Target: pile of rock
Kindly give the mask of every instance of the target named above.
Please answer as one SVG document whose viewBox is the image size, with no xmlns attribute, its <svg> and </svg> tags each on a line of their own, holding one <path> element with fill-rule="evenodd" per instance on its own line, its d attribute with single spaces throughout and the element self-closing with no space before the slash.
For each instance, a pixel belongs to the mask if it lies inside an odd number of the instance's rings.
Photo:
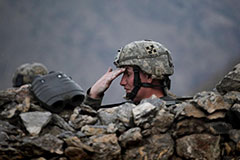
<svg viewBox="0 0 240 160">
<path fill-rule="evenodd" d="M 128 103 L 112 108 L 103 108 L 96 111 L 85 105 L 77 106 L 69 106 L 65 110 L 58 114 L 52 113 L 46 110 L 32 97 L 29 85 L 0 91 L 0 159 L 31 159 L 40 160 L 49 159 L 53 160 L 58 159 L 65 160 L 69 159 L 100 160 L 98 159 L 112 160 L 149 159 L 147 160 L 168 159 L 178 160 L 185 159 L 240 159 L 240 69 L 240 63 L 216 85 L 216 89 L 212 91 L 204 91 L 196 94 L 192 99 L 176 104 L 168 104 L 164 101 L 158 98 L 152 97 L 143 101 L 138 105 Z"/>
</svg>

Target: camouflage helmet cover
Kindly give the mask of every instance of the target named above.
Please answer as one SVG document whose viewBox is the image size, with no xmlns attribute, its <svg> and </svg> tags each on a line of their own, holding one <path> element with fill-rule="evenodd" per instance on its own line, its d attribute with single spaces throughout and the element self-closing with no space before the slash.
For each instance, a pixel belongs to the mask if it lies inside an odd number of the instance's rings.
<svg viewBox="0 0 240 160">
<path fill-rule="evenodd" d="M 34 62 L 36 63 L 26 63 L 19 66 L 16 70 L 14 74 L 12 79 L 13 85 L 14 87 L 18 87 L 24 84 L 28 84 L 32 82 L 34 78 L 38 75 L 44 75 L 48 73 L 48 69 L 43 64 Z"/>
<path fill-rule="evenodd" d="M 143 40 L 141 41 L 135 41 L 128 44 L 119 50 L 117 55 L 115 58 L 114 64 L 118 67 L 127 66 L 127 65 L 134 66 L 138 66 L 142 69 L 141 70 L 151 75 L 155 79 L 162 79 L 166 76 L 171 76 L 174 72 L 174 67 L 172 61 L 171 54 L 170 56 L 170 51 L 161 44 L 157 42 L 149 40 Z"/>
</svg>

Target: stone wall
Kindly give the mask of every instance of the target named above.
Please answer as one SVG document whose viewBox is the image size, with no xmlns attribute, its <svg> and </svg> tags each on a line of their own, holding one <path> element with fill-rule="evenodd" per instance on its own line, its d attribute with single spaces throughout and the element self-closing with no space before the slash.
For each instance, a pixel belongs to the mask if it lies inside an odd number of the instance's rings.
<svg viewBox="0 0 240 160">
<path fill-rule="evenodd" d="M 11 88 L 0 91 L 0 159 L 8 160 L 21 159 L 26 159 L 43 160 L 47 159 L 54 160 L 58 159 L 63 160 L 83 160 L 97 160 L 101 159 L 108 160 L 160 160 L 168 159 L 177 160 L 190 159 L 207 160 L 221 159 L 230 160 L 240 159 L 240 63 L 222 79 L 213 91 L 205 91 L 198 93 L 192 98 L 177 104 L 167 104 L 166 102 L 154 97 L 143 101 L 138 105 L 127 103 L 117 107 L 100 109 L 96 111 L 85 105 L 77 106 L 69 106 L 65 110 L 58 114 L 47 111 L 33 98 L 29 89 L 31 85 L 26 85 L 19 88 Z"/>
</svg>

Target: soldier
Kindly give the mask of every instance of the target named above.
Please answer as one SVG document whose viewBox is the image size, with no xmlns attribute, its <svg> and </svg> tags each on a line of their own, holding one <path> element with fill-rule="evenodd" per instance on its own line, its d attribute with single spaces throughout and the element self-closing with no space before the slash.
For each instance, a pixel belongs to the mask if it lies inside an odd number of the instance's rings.
<svg viewBox="0 0 240 160">
<path fill-rule="evenodd" d="M 143 40 L 141 41 L 135 41 L 128 44 L 119 50 L 114 62 L 117 68 L 115 71 L 109 68 L 105 74 L 88 90 L 85 100 L 85 104 L 89 105 L 95 109 L 101 108 L 101 102 L 105 92 L 110 86 L 112 81 L 122 74 L 123 74 L 120 85 L 123 86 L 126 92 L 126 99 L 130 100 L 136 104 L 137 104 L 143 99 L 148 98 L 154 95 L 165 100 L 174 99 L 169 94 L 170 85 L 170 81 L 169 76 L 173 74 L 174 68 L 169 50 L 161 44 L 157 42 L 149 40 Z"/>
<path fill-rule="evenodd" d="M 23 64 L 17 68 L 14 74 L 12 79 L 13 87 L 19 87 L 25 84 L 31 84 L 34 78 L 39 75 L 45 75 L 49 72 L 48 71 L 47 67 L 40 63 L 39 63 L 33 62 L 35 63 L 27 63 Z"/>
</svg>

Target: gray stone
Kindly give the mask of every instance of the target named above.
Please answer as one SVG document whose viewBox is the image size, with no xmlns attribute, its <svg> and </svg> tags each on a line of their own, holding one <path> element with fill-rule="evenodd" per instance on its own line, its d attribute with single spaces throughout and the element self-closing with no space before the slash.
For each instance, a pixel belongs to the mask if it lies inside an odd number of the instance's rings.
<svg viewBox="0 0 240 160">
<path fill-rule="evenodd" d="M 94 149 L 88 145 L 82 142 L 81 139 L 77 138 L 79 137 L 73 136 L 71 137 L 69 137 L 63 140 L 66 142 L 67 146 L 72 147 L 76 147 L 88 152 L 89 153 L 93 153 L 94 151 Z"/>
<path fill-rule="evenodd" d="M 181 157 L 185 159 L 207 159 L 212 160 L 221 158 L 220 157 L 220 143 L 219 145 L 220 140 L 220 136 L 215 136 L 208 134 L 193 134 L 191 135 L 185 136 L 176 140 L 176 148 L 177 154 Z"/>
<path fill-rule="evenodd" d="M 82 128 L 83 126 L 88 125 L 92 125 L 96 123 L 98 119 L 97 117 L 93 117 L 88 115 L 79 115 L 74 119 L 75 118 L 70 118 L 70 122 L 69 122 L 76 130 L 77 128 L 77 130 Z"/>
<path fill-rule="evenodd" d="M 4 121 L 0 120 L 0 131 L 3 132 L 7 133 L 9 135 L 17 135 L 22 134 L 21 130 L 19 129 L 15 126 L 11 125 L 8 121 Z"/>
<path fill-rule="evenodd" d="M 168 108 L 170 112 L 170 113 L 174 114 L 176 119 L 181 119 L 181 115 L 184 115 L 184 111 L 183 111 L 185 107 L 184 103 L 179 103 L 181 104 L 172 105 L 169 107 Z"/>
<path fill-rule="evenodd" d="M 154 95 L 149 98 L 144 99 L 139 103 L 142 104 L 147 102 L 153 105 L 154 106 L 159 107 L 157 108 L 162 108 L 166 107 L 165 104 L 166 106 L 166 102 L 163 100 L 159 98 Z"/>
<path fill-rule="evenodd" d="M 235 128 L 239 128 L 240 126 L 239 119 L 240 121 L 240 104 L 234 104 L 231 108 L 228 113 L 228 117 L 231 123 Z"/>
<path fill-rule="evenodd" d="M 65 131 L 61 132 L 61 133 L 57 135 L 57 138 L 63 139 L 67 139 L 67 138 L 76 136 L 77 134 L 76 132 L 76 134 L 70 131 Z"/>
<path fill-rule="evenodd" d="M 223 97 L 215 92 L 209 91 L 208 92 L 204 91 L 199 93 L 194 96 L 194 102 L 200 107 L 204 110 L 208 112 L 210 114 L 216 111 L 223 110 L 228 110 L 231 106 L 230 104 L 224 101 Z"/>
<path fill-rule="evenodd" d="M 234 67 L 233 71 L 230 71 L 216 86 L 217 91 L 223 95 L 228 92 L 232 91 L 236 91 L 240 92 L 240 64 L 239 64 Z"/>
<path fill-rule="evenodd" d="M 16 96 L 16 89 L 14 88 L 7 88 L 9 89 L 1 90 L 0 91 L 0 105 L 1 105 L 8 102 L 14 101 Z"/>
<path fill-rule="evenodd" d="M 63 154 L 63 141 L 59 139 L 54 136 L 49 134 L 45 134 L 45 135 L 40 137 L 32 138 L 27 137 L 23 139 L 23 143 L 22 148 L 27 147 L 25 146 L 32 147 L 32 149 L 40 150 L 32 153 L 43 152 L 57 154 Z M 24 149 L 23 150 L 24 152 Z"/>
<path fill-rule="evenodd" d="M 119 138 L 120 143 L 122 147 L 126 147 L 130 145 L 130 146 L 135 144 L 141 141 L 142 140 L 141 129 L 138 127 L 134 128 L 132 128 L 123 133 Z"/>
<path fill-rule="evenodd" d="M 103 134 L 107 133 L 107 130 L 108 126 L 103 125 L 99 126 L 101 125 L 86 125 L 82 127 L 81 130 L 82 133 L 89 136 Z"/>
<path fill-rule="evenodd" d="M 176 137 L 180 137 L 186 135 L 188 135 L 196 133 L 201 133 L 206 130 L 207 130 L 207 128 L 206 124 L 203 120 L 199 119 L 195 119 L 191 118 L 193 119 L 185 119 L 178 122 L 176 122 L 175 127 L 173 129 L 173 136 Z"/>
<path fill-rule="evenodd" d="M 121 148 L 118 143 L 118 139 L 116 135 L 114 134 L 108 134 L 104 135 L 99 135 L 90 137 L 89 141 L 86 143 L 93 148 L 94 152 L 93 156 L 92 157 L 91 156 L 92 160 L 97 160 L 101 159 L 108 160 L 120 160 L 121 158 Z"/>
<path fill-rule="evenodd" d="M 76 108 L 78 108 L 79 112 L 79 114 L 88 115 L 92 116 L 94 116 L 92 117 L 97 116 L 97 111 L 91 108 L 90 106 L 86 105 L 84 103 L 80 105 L 81 106 Z M 80 108 L 80 111 L 79 109 Z"/>
<path fill-rule="evenodd" d="M 234 91 L 233 91 L 226 93 L 224 96 L 224 97 L 226 100 L 227 101 L 231 104 L 238 103 L 240 103 L 240 92 Z"/>
<path fill-rule="evenodd" d="M 157 111 L 157 107 L 147 102 L 145 103 L 143 103 L 136 106 L 132 109 L 134 121 L 135 124 L 140 127 L 143 127 L 145 123 L 147 123 L 151 122 L 151 118 L 152 120 L 155 116 Z M 146 127 L 145 128 L 146 130 Z"/>
<path fill-rule="evenodd" d="M 158 160 L 156 159 L 166 160 L 171 159 L 172 156 L 174 152 L 174 142 L 170 135 L 168 134 L 160 134 L 156 135 L 151 135 L 153 136 L 146 138 L 148 139 L 143 139 L 144 143 L 139 143 L 141 144 L 134 147 L 135 148 L 130 148 L 127 150 L 126 151 L 123 156 L 123 160 L 131 160 L 135 159 L 148 160 Z"/>
<path fill-rule="evenodd" d="M 182 105 L 183 109 L 183 113 L 182 111 L 181 115 L 184 115 L 188 117 L 201 118 L 205 118 L 206 116 L 206 114 L 199 108 L 190 103 L 189 103 L 184 102 L 179 105 Z"/>
<path fill-rule="evenodd" d="M 58 136 L 66 131 L 62 129 L 57 126 L 53 125 L 49 125 L 51 124 L 47 125 L 46 127 L 42 128 L 41 133 L 41 135 L 48 134 L 50 134 L 54 136 Z"/>
<path fill-rule="evenodd" d="M 0 144 L 2 145 L 3 144 L 7 145 L 7 142 L 5 141 L 9 140 L 9 137 L 6 132 L 0 131 Z"/>
<path fill-rule="evenodd" d="M 81 148 L 77 147 L 75 147 L 69 146 L 71 147 L 67 147 L 64 152 L 67 157 L 71 160 L 81 160 L 90 159 L 90 158 L 86 152 Z"/>
<path fill-rule="evenodd" d="M 17 107 L 17 103 L 16 102 L 13 102 L 9 103 L 5 105 L 4 104 L 4 109 L 0 114 L 3 118 L 7 118 L 8 119 L 12 118 L 16 115 Z"/>
<path fill-rule="evenodd" d="M 152 134 L 164 133 L 165 132 L 170 128 L 174 120 L 174 115 L 163 109 L 162 109 L 158 111 L 156 115 L 152 121 L 151 126 L 153 126 L 152 129 Z"/>
<path fill-rule="evenodd" d="M 225 118 L 227 112 L 223 111 L 217 111 L 207 116 L 206 118 L 210 120 L 213 120 Z"/>
<path fill-rule="evenodd" d="M 32 135 L 38 135 L 43 127 L 48 124 L 48 123 L 51 119 L 52 115 L 50 112 L 41 112 L 35 111 L 37 112 L 31 112 L 21 113 L 20 116 L 24 124 L 24 125 L 29 133 Z"/>
<path fill-rule="evenodd" d="M 30 97 L 25 97 L 24 101 L 20 104 L 15 103 L 17 102 L 12 102 L 8 104 L 5 106 L 3 107 L 5 107 L 4 111 L 1 112 L 1 114 L 4 118 L 8 118 L 9 119 L 15 117 L 20 113 L 22 112 L 26 112 L 29 111 L 31 105 L 30 102 Z"/>
<path fill-rule="evenodd" d="M 63 129 L 63 130 L 70 131 L 75 131 L 66 121 L 65 122 L 63 118 L 56 114 L 54 114 L 53 113 L 51 122 L 54 126 L 55 125 Z"/>
<path fill-rule="evenodd" d="M 30 105 L 31 111 L 41 111 L 42 112 L 47 111 L 47 110 L 39 105 L 31 103 L 31 107 Z"/>
<path fill-rule="evenodd" d="M 225 123 L 227 122 L 223 122 L 219 121 L 221 122 L 215 122 L 207 123 L 206 126 L 207 126 L 209 131 L 213 134 L 215 135 L 228 134 L 229 132 L 232 128 L 231 124 Z"/>
<path fill-rule="evenodd" d="M 111 108 L 101 109 L 98 110 L 98 117 L 102 125 L 107 125 L 111 123 L 115 124 L 116 128 L 121 132 L 123 132 L 128 128 L 133 126 L 132 117 L 132 110 L 135 105 L 134 104 L 126 103 L 125 104 L 115 107 Z"/>
<path fill-rule="evenodd" d="M 229 131 L 229 138 L 235 142 L 235 143 L 239 143 L 240 141 L 240 130 L 234 129 L 233 129 Z"/>
</svg>

